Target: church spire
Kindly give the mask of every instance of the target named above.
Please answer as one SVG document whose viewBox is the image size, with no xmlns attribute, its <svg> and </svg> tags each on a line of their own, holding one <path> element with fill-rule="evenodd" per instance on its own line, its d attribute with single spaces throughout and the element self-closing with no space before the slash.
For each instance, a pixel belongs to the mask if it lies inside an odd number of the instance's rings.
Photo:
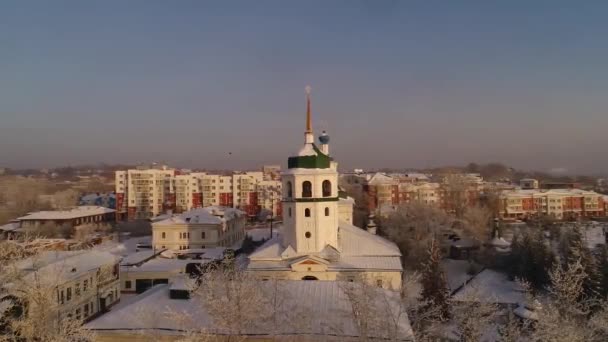
<svg viewBox="0 0 608 342">
<path fill-rule="evenodd" d="M 306 133 L 312 133 L 312 127 L 311 110 L 311 106 L 310 95 L 311 89 L 310 85 L 305 87 L 307 104 L 306 121 Z"/>
<path fill-rule="evenodd" d="M 310 86 L 306 86 L 305 88 L 306 92 L 307 106 L 306 121 L 305 142 L 307 144 L 312 144 L 314 141 L 314 139 L 312 127 L 311 110 L 311 106 L 310 95 L 311 88 Z"/>
</svg>

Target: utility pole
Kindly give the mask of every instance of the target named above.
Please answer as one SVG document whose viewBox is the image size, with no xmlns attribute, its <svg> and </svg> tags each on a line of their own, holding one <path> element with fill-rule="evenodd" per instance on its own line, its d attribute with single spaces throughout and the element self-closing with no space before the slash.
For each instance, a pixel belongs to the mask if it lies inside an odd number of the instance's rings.
<svg viewBox="0 0 608 342">
<path fill-rule="evenodd" d="M 274 192 L 271 188 L 270 199 L 271 197 L 271 206 L 270 225 L 270 237 L 272 240 L 273 234 L 273 228 L 274 210 Z"/>
</svg>

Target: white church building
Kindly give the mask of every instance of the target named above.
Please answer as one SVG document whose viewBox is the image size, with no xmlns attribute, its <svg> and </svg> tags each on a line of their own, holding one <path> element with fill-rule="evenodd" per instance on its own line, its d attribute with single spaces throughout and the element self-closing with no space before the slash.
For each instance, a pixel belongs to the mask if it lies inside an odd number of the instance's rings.
<svg viewBox="0 0 608 342">
<path fill-rule="evenodd" d="M 269 240 L 250 256 L 248 271 L 253 272 L 262 279 L 317 280 L 334 280 L 351 281 L 362 279 L 380 287 L 396 289 L 401 286 L 402 272 L 401 253 L 395 244 L 379 236 L 352 225 L 352 200 L 340 195 L 338 191 L 338 178 L 337 163 L 329 155 L 329 136 L 324 133 L 319 137 L 319 147 L 315 144 L 312 128 L 309 91 L 307 93 L 307 115 L 304 145 L 297 154 L 288 158 L 288 169 L 282 173 L 283 204 L 283 228 L 281 233 Z"/>
</svg>

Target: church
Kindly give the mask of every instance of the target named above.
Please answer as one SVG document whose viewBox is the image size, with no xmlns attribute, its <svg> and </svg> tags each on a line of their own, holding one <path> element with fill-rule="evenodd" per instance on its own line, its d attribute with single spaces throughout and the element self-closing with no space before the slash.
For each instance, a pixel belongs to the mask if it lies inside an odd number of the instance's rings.
<svg viewBox="0 0 608 342">
<path fill-rule="evenodd" d="M 248 272 L 252 272 L 261 279 L 318 280 L 331 280 L 351 281 L 362 279 L 376 286 L 389 289 L 398 289 L 401 285 L 402 274 L 401 253 L 395 244 L 375 234 L 372 230 L 368 231 L 352 225 L 352 211 L 353 201 L 339 193 L 337 163 L 329 154 L 329 136 L 324 132 L 318 139 L 320 144 L 316 145 L 312 128 L 310 92 L 307 87 L 306 129 L 304 136 L 304 144 L 297 154 L 288 158 L 288 168 L 282 174 L 283 200 L 282 198 L 283 226 L 282 231 L 274 236 L 249 257 Z"/>
</svg>

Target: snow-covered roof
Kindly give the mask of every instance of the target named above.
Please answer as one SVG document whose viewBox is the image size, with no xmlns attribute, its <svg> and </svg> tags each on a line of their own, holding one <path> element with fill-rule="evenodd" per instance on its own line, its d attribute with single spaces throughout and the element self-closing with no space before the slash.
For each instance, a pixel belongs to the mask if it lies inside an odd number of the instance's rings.
<svg viewBox="0 0 608 342">
<path fill-rule="evenodd" d="M 19 223 L 17 222 L 12 222 L 5 225 L 0 226 L 0 231 L 7 231 L 5 232 L 13 231 L 17 230 L 19 227 Z"/>
<path fill-rule="evenodd" d="M 301 148 L 297 155 L 298 156 L 316 156 L 318 155 L 313 146 L 313 144 L 306 143 L 302 148 Z"/>
<path fill-rule="evenodd" d="M 73 219 L 90 216 L 107 214 L 116 212 L 115 210 L 99 206 L 79 206 L 68 210 L 42 211 L 29 213 L 28 215 L 19 218 L 16 220 L 60 220 Z"/>
<path fill-rule="evenodd" d="M 521 197 L 544 196 L 603 196 L 598 193 L 591 191 L 579 189 L 516 189 L 512 190 L 503 190 L 502 196 L 517 196 Z"/>
<path fill-rule="evenodd" d="M 84 251 L 46 251 L 17 263 L 17 267 L 22 270 L 27 272 L 36 271 L 47 273 L 59 279 L 65 280 L 77 277 L 87 272 L 106 266 L 112 265 L 118 261 L 117 257 L 111 253 L 94 250 L 88 250 Z"/>
<path fill-rule="evenodd" d="M 130 254 L 123 258 L 120 263 L 122 265 L 133 265 L 141 263 L 147 260 L 152 258 L 157 254 L 161 252 L 162 252 L 162 250 L 158 250 L 148 249 L 149 250 L 144 250 L 133 253 Z"/>
<path fill-rule="evenodd" d="M 275 283 L 260 281 L 255 284 L 260 287 L 260 293 L 271 291 L 271 287 L 276 286 L 284 293 L 280 308 L 298 315 L 297 322 L 293 321 L 293 315 L 276 315 L 279 322 L 272 326 L 273 320 L 259 320 L 247 326 L 241 333 L 251 336 L 266 336 L 271 333 L 275 336 L 309 336 L 314 339 L 321 339 L 325 336 L 331 336 L 339 340 L 357 340 L 359 331 L 352 315 L 352 306 L 344 292 L 344 286 L 359 286 L 355 284 L 330 281 L 280 281 Z M 229 334 L 234 332 L 213 325 L 213 317 L 206 309 L 203 296 L 198 296 L 194 299 L 172 299 L 168 296 L 171 285 L 158 285 L 138 296 L 132 304 L 109 312 L 86 324 L 85 328 L 107 336 L 129 333 L 138 334 L 142 331 L 152 331 L 154 335 L 163 334 L 175 334 L 190 329 L 202 330 L 220 334 Z M 398 341 L 413 341 L 413 333 L 407 315 L 398 309 L 399 302 L 398 293 L 388 290 L 374 288 L 373 290 L 388 300 L 374 302 L 385 315 L 394 314 L 393 318 L 385 318 L 396 322 Z M 164 316 L 170 312 L 187 312 L 190 318 L 187 322 L 173 320 Z M 374 329 L 369 331 L 373 338 L 388 338 L 384 334 L 387 329 Z M 158 315 L 159 319 L 143 319 L 140 312 L 150 312 Z M 388 305 L 386 308 L 379 305 Z"/>
<path fill-rule="evenodd" d="M 400 249 L 394 243 L 350 224 L 340 220 L 339 224 L 338 247 L 338 258 L 331 260 L 328 266 L 329 270 L 360 269 L 394 270 L 398 271 L 402 270 Z M 291 249 L 292 253 L 285 253 L 286 248 L 281 245 L 281 237 L 279 233 L 250 255 L 249 269 L 272 269 L 276 268 L 285 269 L 289 267 L 290 260 L 307 254 L 298 255 Z M 322 253 L 312 254 L 324 258 L 329 258 Z"/>
<path fill-rule="evenodd" d="M 396 183 L 395 179 L 382 173 L 378 172 L 377 172 L 368 180 L 368 184 L 371 185 L 388 184 L 392 183 Z"/>
<path fill-rule="evenodd" d="M 121 272 L 127 272 L 131 273 L 138 272 L 167 272 L 180 273 L 184 272 L 187 264 L 192 263 L 205 263 L 209 261 L 207 260 L 176 259 L 159 258 L 155 258 L 148 261 L 144 263 L 140 266 L 121 266 Z"/>
<path fill-rule="evenodd" d="M 342 256 L 397 256 L 401 257 L 401 253 L 396 244 L 384 238 L 352 225 L 340 220 L 339 225 L 339 249 Z"/>
<path fill-rule="evenodd" d="M 452 296 L 456 300 L 462 300 L 467 301 L 471 298 L 481 301 L 498 303 L 503 304 L 516 304 L 525 301 L 525 294 L 517 283 L 509 280 L 505 274 L 490 269 L 486 269 L 478 274 L 458 291 Z"/>
<path fill-rule="evenodd" d="M 474 275 L 469 274 L 470 264 L 469 262 L 465 260 L 443 259 L 441 262 L 442 267 L 446 276 L 446 279 L 451 292 L 455 291 L 462 286 L 471 279 Z"/>
<path fill-rule="evenodd" d="M 230 220 L 239 216 L 246 215 L 243 211 L 233 208 L 217 206 L 210 206 L 212 207 L 199 208 L 193 209 L 183 213 L 167 216 L 167 218 L 164 216 L 158 219 L 153 220 L 153 226 L 160 225 L 199 224 L 220 225 L 226 220 Z"/>
</svg>

